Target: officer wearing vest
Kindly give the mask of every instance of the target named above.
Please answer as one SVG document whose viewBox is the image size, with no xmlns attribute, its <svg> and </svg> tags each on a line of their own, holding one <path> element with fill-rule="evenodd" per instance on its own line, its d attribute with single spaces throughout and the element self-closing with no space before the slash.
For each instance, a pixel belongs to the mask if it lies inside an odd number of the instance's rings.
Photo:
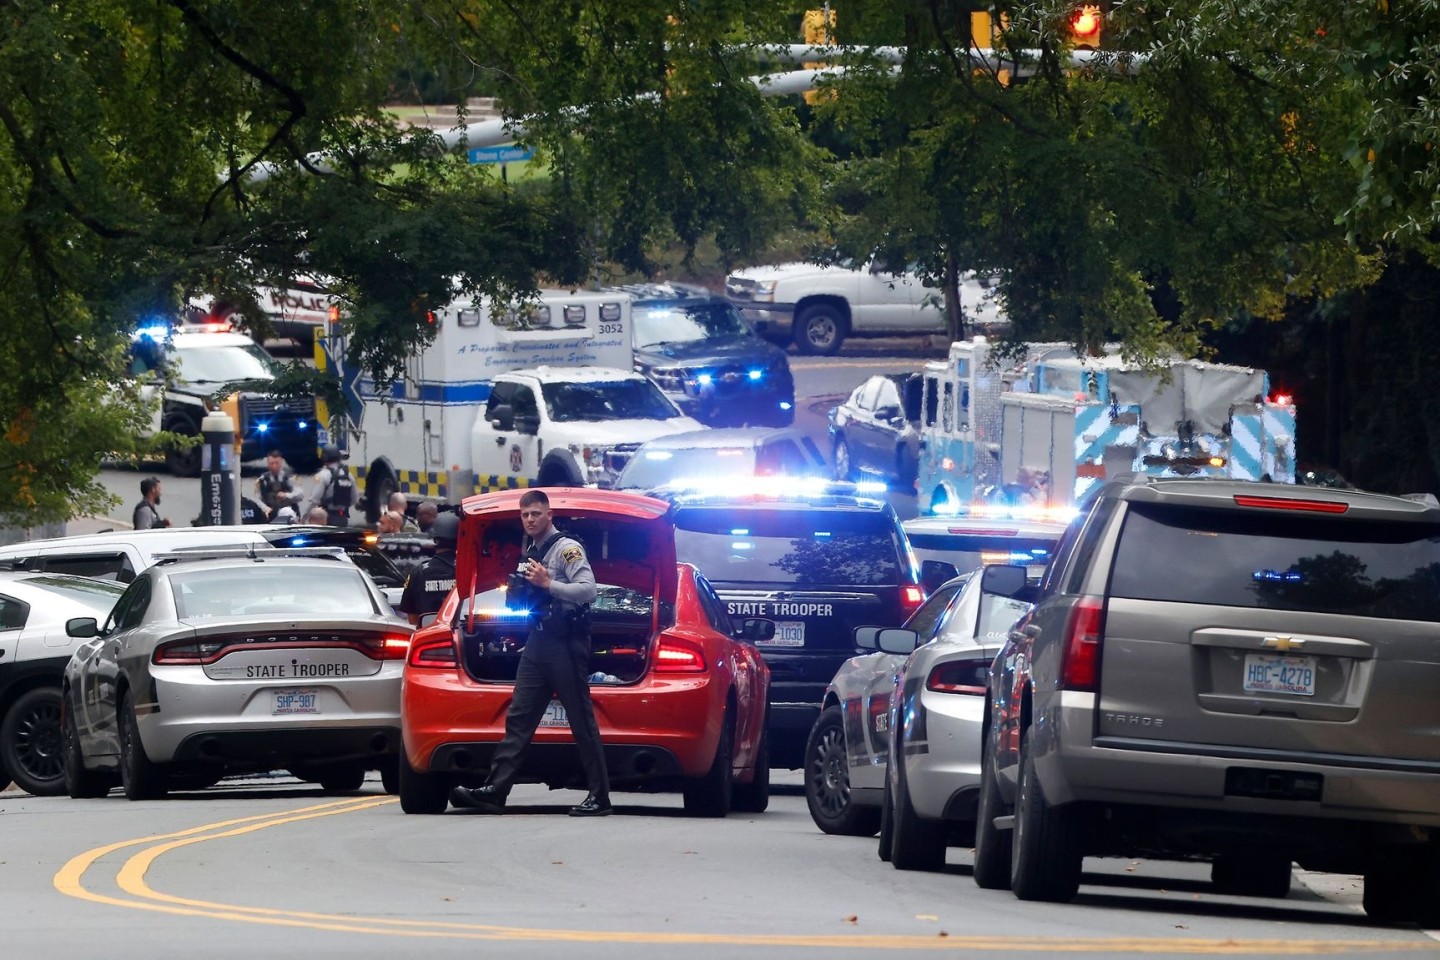
<svg viewBox="0 0 1440 960">
<path fill-rule="evenodd" d="M 458 516 L 451 511 L 438 516 L 432 528 L 435 550 L 435 554 L 413 570 L 407 580 L 403 590 L 399 610 L 406 614 L 411 625 L 419 625 L 422 617 L 439 611 L 446 597 L 456 584 L 455 553 L 460 521 Z"/>
<path fill-rule="evenodd" d="M 273 518 L 276 511 L 286 506 L 295 507 L 303 498 L 303 494 L 296 489 L 296 479 L 293 471 L 285 461 L 281 452 L 277 449 L 272 449 L 266 454 L 267 468 L 256 480 L 256 491 L 260 502 L 265 506 L 266 519 Z M 266 522 L 262 519 L 254 522 Z"/>
<path fill-rule="evenodd" d="M 554 693 L 565 709 L 590 791 L 582 803 L 569 809 L 570 816 L 602 816 L 612 814 L 607 770 L 588 684 L 590 652 L 589 606 L 597 594 L 595 577 L 581 542 L 558 533 L 552 525 L 548 497 L 542 490 L 530 489 L 520 497 L 521 519 L 530 544 L 509 592 L 507 607 L 523 603 L 536 612 L 521 656 L 506 721 L 506 731 L 491 760 L 488 782 L 479 788 L 456 787 L 451 794 L 451 804 L 502 814 L 522 757 Z M 530 598 L 518 598 L 518 593 L 531 593 Z"/>
<path fill-rule="evenodd" d="M 303 513 L 307 513 L 316 506 L 323 507 L 327 513 L 327 521 L 330 525 L 349 526 L 350 510 L 354 502 L 355 483 L 343 461 L 344 457 L 339 448 L 333 445 L 326 445 L 322 451 L 323 466 L 313 477 Z"/>
</svg>

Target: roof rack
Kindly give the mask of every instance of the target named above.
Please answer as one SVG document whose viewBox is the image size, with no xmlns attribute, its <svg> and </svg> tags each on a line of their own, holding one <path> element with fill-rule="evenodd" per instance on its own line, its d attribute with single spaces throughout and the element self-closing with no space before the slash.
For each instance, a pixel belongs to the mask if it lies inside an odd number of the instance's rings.
<svg viewBox="0 0 1440 960">
<path fill-rule="evenodd" d="M 306 557 L 345 560 L 349 557 L 343 547 L 333 546 L 287 548 L 253 544 L 242 544 L 183 549 L 153 554 L 157 564 L 226 559 L 266 560 L 284 558 L 302 558 Z"/>
</svg>

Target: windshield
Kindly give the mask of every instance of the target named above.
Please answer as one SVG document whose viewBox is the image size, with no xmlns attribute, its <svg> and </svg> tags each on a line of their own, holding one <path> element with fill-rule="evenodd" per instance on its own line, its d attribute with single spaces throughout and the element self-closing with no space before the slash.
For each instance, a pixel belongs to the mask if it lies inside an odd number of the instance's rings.
<svg viewBox="0 0 1440 960">
<path fill-rule="evenodd" d="M 258 346 L 253 344 L 219 346 L 188 346 L 175 348 L 171 355 L 175 368 L 177 379 L 194 383 L 209 382 L 229 382 L 254 379 L 267 380 L 276 377 L 279 371 L 276 362 Z"/>
<path fill-rule="evenodd" d="M 370 616 L 378 612 L 363 575 L 353 564 L 319 560 L 303 565 L 295 563 L 280 565 L 249 562 L 217 569 L 175 572 L 170 578 L 179 619 L 259 615 L 305 616 L 310 615 Z"/>
<path fill-rule="evenodd" d="M 678 559 L 696 565 L 711 581 L 811 584 L 894 587 L 901 579 L 900 558 L 903 554 L 887 518 L 881 514 L 843 514 L 784 510 L 747 512 L 713 509 L 690 509 L 677 516 L 676 542 Z"/>
<path fill-rule="evenodd" d="M 31 585 L 84 606 L 102 615 L 108 613 L 126 587 L 112 581 L 93 581 L 80 578 L 52 577 L 37 576 L 25 580 Z"/>
<path fill-rule="evenodd" d="M 665 343 L 687 343 L 713 339 L 747 336 L 751 332 L 729 301 L 716 301 L 668 304 L 643 307 L 638 305 L 633 308 L 634 346 L 638 349 Z"/>
<path fill-rule="evenodd" d="M 557 422 L 645 419 L 652 420 L 666 420 L 680 417 L 680 413 L 652 381 L 641 379 L 627 379 L 622 381 L 546 383 L 542 385 L 542 393 L 550 420 Z"/>
</svg>

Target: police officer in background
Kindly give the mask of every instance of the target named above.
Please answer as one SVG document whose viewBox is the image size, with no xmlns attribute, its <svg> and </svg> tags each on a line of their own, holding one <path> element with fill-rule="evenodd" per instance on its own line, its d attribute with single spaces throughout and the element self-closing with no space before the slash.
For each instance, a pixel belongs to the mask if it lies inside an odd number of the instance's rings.
<svg viewBox="0 0 1440 960">
<path fill-rule="evenodd" d="M 286 462 L 280 450 L 272 449 L 266 455 L 267 469 L 257 478 L 255 487 L 258 498 L 266 509 L 266 519 L 273 517 L 276 511 L 285 506 L 296 507 L 304 498 L 303 493 L 296 488 L 296 479 L 293 471 Z"/>
<path fill-rule="evenodd" d="M 522 524 L 530 542 L 517 576 L 523 575 L 538 608 L 520 658 L 503 739 L 494 752 L 487 783 L 479 788 L 455 787 L 450 796 L 451 804 L 502 814 L 520 762 L 554 693 L 566 710 L 590 791 L 582 803 L 569 809 L 570 816 L 605 816 L 613 812 L 609 797 L 608 775 L 588 683 L 590 653 L 589 606 L 597 594 L 596 580 L 582 544 L 554 530 L 548 497 L 541 489 L 529 489 L 519 498 Z M 516 605 L 519 583 L 511 587 L 507 605 Z"/>
<path fill-rule="evenodd" d="M 348 526 L 350 521 L 350 510 L 354 502 L 355 492 L 355 483 L 344 462 L 344 456 L 336 445 L 326 445 L 322 451 L 323 466 L 312 478 L 303 511 L 307 516 L 317 506 L 325 508 L 328 524 L 338 526 Z"/>
<path fill-rule="evenodd" d="M 436 553 L 413 571 L 406 581 L 399 608 L 408 617 L 410 624 L 419 626 L 422 616 L 438 612 L 450 590 L 454 587 L 456 578 L 455 555 L 460 519 L 451 511 L 438 516 L 432 529 Z"/>
</svg>

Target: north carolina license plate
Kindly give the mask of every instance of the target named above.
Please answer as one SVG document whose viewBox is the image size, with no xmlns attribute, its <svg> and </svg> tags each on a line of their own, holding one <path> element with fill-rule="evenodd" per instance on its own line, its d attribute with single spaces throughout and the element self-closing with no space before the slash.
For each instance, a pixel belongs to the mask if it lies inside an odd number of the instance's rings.
<svg viewBox="0 0 1440 960">
<path fill-rule="evenodd" d="M 1306 696 L 1313 696 L 1315 692 L 1316 658 L 1305 656 L 1283 656 L 1256 654 L 1247 654 L 1245 660 L 1244 691 Z"/>
<path fill-rule="evenodd" d="M 781 646 L 804 646 L 805 623 L 792 621 L 777 621 L 775 633 L 773 639 L 762 642 L 770 645 Z"/>
<path fill-rule="evenodd" d="M 540 723 L 540 727 L 569 727 L 567 712 L 562 704 L 553 699 L 548 705 Z"/>
<path fill-rule="evenodd" d="M 272 714 L 277 715 L 304 714 L 316 714 L 320 712 L 318 702 L 318 690 L 305 690 L 289 689 L 273 691 Z"/>
</svg>

